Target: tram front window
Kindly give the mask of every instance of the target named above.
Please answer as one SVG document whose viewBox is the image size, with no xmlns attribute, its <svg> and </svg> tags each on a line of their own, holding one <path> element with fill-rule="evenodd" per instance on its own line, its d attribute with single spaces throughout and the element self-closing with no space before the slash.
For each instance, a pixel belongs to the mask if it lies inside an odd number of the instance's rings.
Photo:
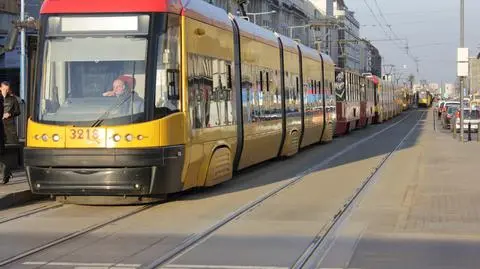
<svg viewBox="0 0 480 269">
<path fill-rule="evenodd" d="M 146 38 L 119 36 L 103 36 L 99 37 L 59 37 L 46 39 L 41 89 L 39 94 L 40 102 L 37 113 L 41 122 L 60 124 L 71 124 L 81 126 L 90 125 L 101 122 L 102 125 L 109 125 L 128 124 L 145 120 L 144 100 L 145 96 L 145 66 L 147 47 L 147 42 Z"/>
</svg>

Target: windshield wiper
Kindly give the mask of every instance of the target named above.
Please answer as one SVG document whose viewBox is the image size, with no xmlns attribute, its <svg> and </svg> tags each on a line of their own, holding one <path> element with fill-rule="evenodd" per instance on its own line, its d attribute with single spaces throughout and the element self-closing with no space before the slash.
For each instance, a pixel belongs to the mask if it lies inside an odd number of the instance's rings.
<svg viewBox="0 0 480 269">
<path fill-rule="evenodd" d="M 120 106 L 125 103 L 128 99 L 132 98 L 133 93 L 130 93 L 129 95 L 119 102 L 118 102 L 105 111 L 92 125 L 91 127 L 97 127 L 101 125 L 106 118 L 112 111 Z"/>
</svg>

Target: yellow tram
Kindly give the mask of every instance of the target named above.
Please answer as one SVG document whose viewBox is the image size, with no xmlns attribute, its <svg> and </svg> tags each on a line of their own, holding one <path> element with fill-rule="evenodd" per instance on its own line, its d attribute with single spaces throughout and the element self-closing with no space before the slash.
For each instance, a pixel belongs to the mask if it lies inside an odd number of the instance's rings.
<svg viewBox="0 0 480 269">
<path fill-rule="evenodd" d="M 427 90 L 422 90 L 418 92 L 418 105 L 424 107 L 429 107 L 432 105 L 433 99 L 432 94 Z"/>
<path fill-rule="evenodd" d="M 36 83 L 28 126 L 25 162 L 28 179 L 33 193 L 49 194 L 66 201 L 85 203 L 105 203 L 112 200 L 116 203 L 131 203 L 162 199 L 168 194 L 196 187 L 211 186 L 231 179 L 234 172 L 275 157 L 295 155 L 302 147 L 332 140 L 336 123 L 336 108 L 334 88 L 334 63 L 329 57 L 225 12 L 201 0 L 193 0 L 183 4 L 178 0 L 153 1 L 147 0 L 103 0 L 89 1 L 47 0 L 42 5 L 40 44 Z"/>
</svg>

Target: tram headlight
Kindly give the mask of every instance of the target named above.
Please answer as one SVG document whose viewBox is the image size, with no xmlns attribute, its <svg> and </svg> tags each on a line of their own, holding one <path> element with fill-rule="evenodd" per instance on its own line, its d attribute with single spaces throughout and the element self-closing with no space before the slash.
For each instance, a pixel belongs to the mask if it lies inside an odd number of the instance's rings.
<svg viewBox="0 0 480 269">
<path fill-rule="evenodd" d="M 142 135 L 138 135 L 137 138 L 137 140 L 143 140 L 144 138 L 144 136 Z"/>
<path fill-rule="evenodd" d="M 128 133 L 125 137 L 126 141 L 131 142 L 133 139 L 133 135 L 129 134 Z"/>
<path fill-rule="evenodd" d="M 37 140 L 40 140 L 40 136 L 38 134 L 33 137 Z"/>
<path fill-rule="evenodd" d="M 121 140 L 121 136 L 119 134 L 115 134 L 114 136 L 113 134 L 113 139 L 115 142 L 119 142 Z"/>
<path fill-rule="evenodd" d="M 42 140 L 45 142 L 49 141 L 48 140 L 48 135 L 47 134 L 43 134 L 42 136 Z"/>
<path fill-rule="evenodd" d="M 58 134 L 54 134 L 52 137 L 52 139 L 54 142 L 58 142 L 60 140 L 60 136 Z"/>
</svg>

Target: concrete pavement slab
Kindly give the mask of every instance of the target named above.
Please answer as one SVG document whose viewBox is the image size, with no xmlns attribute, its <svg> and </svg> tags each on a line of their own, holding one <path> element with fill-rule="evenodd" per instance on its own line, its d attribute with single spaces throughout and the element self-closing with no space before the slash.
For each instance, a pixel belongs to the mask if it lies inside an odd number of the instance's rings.
<svg viewBox="0 0 480 269">
<path fill-rule="evenodd" d="M 433 130 L 433 120 L 430 112 L 428 117 L 418 128 L 418 137 L 407 140 L 404 147 L 396 153 L 380 172 L 380 178 L 337 235 L 337 240 L 324 257 L 315 257 L 320 260 L 319 268 L 423 268 L 478 268 L 480 261 L 480 204 L 479 160 L 480 142 L 461 143 L 453 139 L 451 134 Z M 358 240 L 353 255 L 342 255 L 338 249 L 342 249 L 342 244 L 354 240 Z M 356 239 L 347 232 L 360 223 L 367 226 L 365 232 Z"/>
<path fill-rule="evenodd" d="M 233 211 L 270 191 L 303 171 L 315 165 L 344 148 L 402 119 L 404 115 L 388 123 L 370 127 L 366 129 L 338 139 L 327 145 L 312 147 L 303 151 L 293 158 L 283 161 L 275 161 L 266 163 L 244 171 L 231 181 L 205 190 L 194 190 L 186 193 L 177 200 L 162 204 L 124 220 L 113 223 L 95 231 L 29 257 L 13 265 L 16 268 L 28 267 L 34 263 L 43 263 L 48 262 L 62 264 L 87 263 L 124 264 L 141 264 L 145 265 L 169 251 L 193 234 L 204 230 Z M 365 148 L 357 148 L 355 152 L 342 157 L 334 164 L 325 169 L 346 165 L 350 162 L 355 162 L 355 156 L 362 159 L 378 155 L 381 151 L 368 152 Z M 285 211 L 281 212 L 277 215 L 279 221 L 296 216 L 294 207 L 285 207 Z M 285 248 L 290 250 L 293 245 L 297 250 L 299 241 L 303 247 L 311 238 L 307 240 L 299 235 L 298 240 L 291 240 L 291 245 Z M 277 245 L 286 241 L 282 238 L 268 239 L 269 245 Z M 54 231 L 53 229 L 34 231 L 32 235 L 37 236 Z M 304 219 L 310 226 L 309 231 L 311 235 L 311 221 L 303 215 Z M 302 228 L 300 220 L 297 224 L 297 231 Z M 381 141 L 376 139 L 377 145 L 383 145 Z M 283 227 L 291 230 L 295 225 Z M 393 130 L 387 137 L 395 135 Z M 68 227 L 70 223 L 62 223 Z M 313 190 L 312 186 L 306 189 Z M 350 176 L 357 175 L 353 172 Z M 329 191 L 326 186 L 324 191 Z M 276 222 L 272 226 L 278 226 Z M 43 268 L 49 268 L 46 264 Z"/>
<path fill-rule="evenodd" d="M 45 198 L 45 196 L 35 195 L 31 192 L 26 177 L 25 172 L 21 171 L 13 172 L 13 177 L 8 184 L 0 184 L 0 210 L 3 209 L 23 204 L 28 202 Z"/>
</svg>

